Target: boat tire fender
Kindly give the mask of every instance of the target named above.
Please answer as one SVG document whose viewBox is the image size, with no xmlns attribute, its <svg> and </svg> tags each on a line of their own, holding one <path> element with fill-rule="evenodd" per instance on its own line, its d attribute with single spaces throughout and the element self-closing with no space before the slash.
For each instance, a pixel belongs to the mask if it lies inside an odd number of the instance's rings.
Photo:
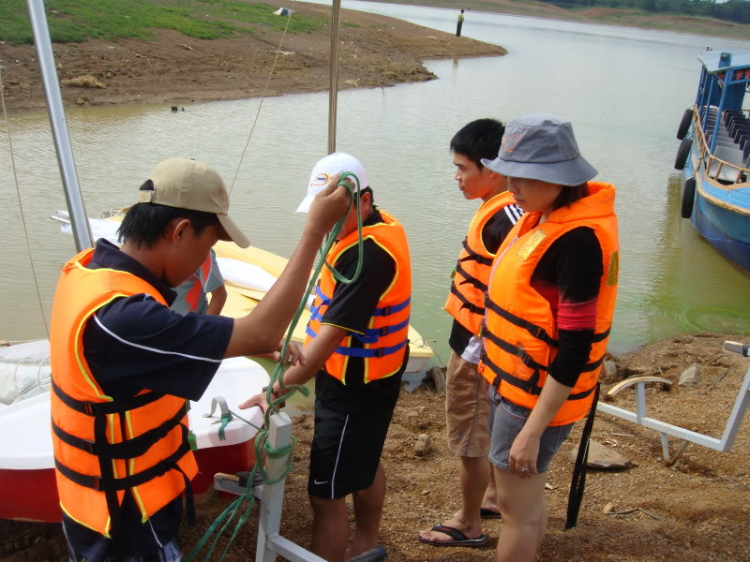
<svg viewBox="0 0 750 562">
<path fill-rule="evenodd" d="M 690 127 L 693 117 L 694 112 L 693 108 L 687 108 L 684 113 L 678 128 L 677 134 L 676 136 L 678 140 L 683 140 L 685 137 Z"/>
<path fill-rule="evenodd" d="M 674 166 L 675 170 L 683 170 L 692 147 L 692 139 L 688 138 L 684 138 L 679 148 L 675 159 Z"/>
<path fill-rule="evenodd" d="M 696 185 L 696 181 L 694 177 L 691 177 L 686 180 L 683 187 L 681 206 L 681 214 L 682 218 L 689 219 L 691 218 L 693 211 Z"/>
</svg>

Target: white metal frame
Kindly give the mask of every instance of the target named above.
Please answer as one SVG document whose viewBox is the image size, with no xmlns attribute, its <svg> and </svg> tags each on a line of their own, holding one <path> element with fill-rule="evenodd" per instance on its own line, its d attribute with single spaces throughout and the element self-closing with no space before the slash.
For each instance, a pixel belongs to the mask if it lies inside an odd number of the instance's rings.
<svg viewBox="0 0 750 562">
<path fill-rule="evenodd" d="M 670 461 L 670 457 L 668 437 L 672 436 L 722 452 L 726 452 L 732 447 L 750 400 L 750 368 L 748 368 L 733 408 L 722 435 L 721 439 L 715 438 L 658 420 L 647 416 L 646 407 L 645 382 L 639 382 L 635 384 L 636 400 L 636 411 L 632 412 L 628 410 L 600 402 L 596 403 L 598 410 L 660 432 L 664 461 Z M 735 342 L 725 342 L 727 349 L 740 351 L 729 346 Z M 747 350 L 742 350 L 743 355 L 747 356 Z"/>
<path fill-rule="evenodd" d="M 292 562 L 326 562 L 326 561 L 279 534 L 281 515 L 284 496 L 285 478 L 273 484 L 264 484 L 261 496 L 260 511 L 260 516 L 256 554 L 255 562 L 274 562 L 277 554 Z M 284 411 L 270 416 L 270 425 L 268 439 L 272 447 L 277 449 L 285 447 L 291 442 L 292 423 L 289 417 Z M 278 478 L 286 469 L 288 465 L 288 454 L 278 459 L 266 459 L 266 472 L 271 480 Z"/>
</svg>

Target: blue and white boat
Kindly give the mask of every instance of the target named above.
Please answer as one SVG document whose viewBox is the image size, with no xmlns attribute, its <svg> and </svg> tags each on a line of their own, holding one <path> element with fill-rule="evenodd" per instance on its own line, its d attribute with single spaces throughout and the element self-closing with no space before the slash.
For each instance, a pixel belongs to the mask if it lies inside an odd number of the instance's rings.
<svg viewBox="0 0 750 562">
<path fill-rule="evenodd" d="M 707 241 L 734 264 L 746 273 L 750 275 L 750 118 L 743 104 L 745 93 L 750 87 L 750 50 L 732 52 L 706 51 L 699 56 L 702 68 L 694 106 L 686 110 L 676 135 L 682 141 L 675 160 L 675 169 L 684 170 L 685 180 L 683 189 L 681 212 Z"/>
</svg>

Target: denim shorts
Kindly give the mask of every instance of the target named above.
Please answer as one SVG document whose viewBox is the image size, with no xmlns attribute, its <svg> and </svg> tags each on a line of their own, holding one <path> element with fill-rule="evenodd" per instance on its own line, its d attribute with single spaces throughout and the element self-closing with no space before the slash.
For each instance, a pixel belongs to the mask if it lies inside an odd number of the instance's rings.
<svg viewBox="0 0 750 562">
<path fill-rule="evenodd" d="M 511 446 L 525 424 L 531 410 L 517 405 L 500 397 L 494 387 L 490 386 L 488 393 L 490 408 L 489 427 L 491 434 L 491 443 L 489 459 L 492 464 L 500 469 L 509 470 L 509 457 Z M 537 462 L 537 472 L 542 473 L 548 470 L 552 460 L 559 449 L 570 433 L 574 424 L 556 426 L 550 426 L 546 428 L 541 437 Z"/>
</svg>

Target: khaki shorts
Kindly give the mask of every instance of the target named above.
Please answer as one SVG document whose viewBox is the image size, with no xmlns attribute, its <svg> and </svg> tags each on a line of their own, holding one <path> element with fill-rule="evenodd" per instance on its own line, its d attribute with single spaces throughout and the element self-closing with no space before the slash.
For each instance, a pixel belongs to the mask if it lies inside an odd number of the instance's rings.
<svg viewBox="0 0 750 562">
<path fill-rule="evenodd" d="M 489 402 L 487 396 L 488 383 L 476 370 L 476 366 L 466 361 L 452 351 L 446 374 L 446 419 L 449 450 L 459 456 L 472 457 L 487 456 L 490 448 L 490 435 L 488 427 L 489 415 Z"/>
</svg>

